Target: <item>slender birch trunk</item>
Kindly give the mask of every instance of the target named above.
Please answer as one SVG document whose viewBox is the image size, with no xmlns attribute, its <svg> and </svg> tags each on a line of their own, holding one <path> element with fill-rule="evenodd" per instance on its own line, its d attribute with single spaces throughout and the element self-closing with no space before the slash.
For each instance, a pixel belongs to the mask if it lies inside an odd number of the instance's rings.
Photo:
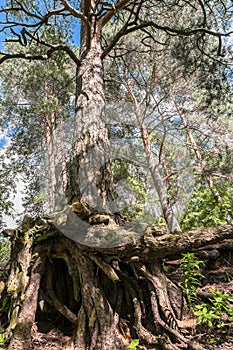
<svg viewBox="0 0 233 350">
<path fill-rule="evenodd" d="M 200 151 L 200 149 L 194 137 L 190 128 L 189 127 L 188 122 L 184 115 L 181 111 L 177 102 L 176 101 L 175 97 L 173 97 L 173 101 L 176 109 L 178 113 L 185 131 L 188 139 L 196 157 L 196 158 L 199 162 L 200 167 L 203 171 L 204 167 L 204 160 Z M 222 199 L 214 183 L 213 176 L 209 175 L 205 177 L 209 188 L 212 193 L 215 200 L 217 204 L 221 205 L 222 203 Z M 225 208 L 225 215 L 226 219 L 229 224 L 232 222 L 232 218 L 229 212 Z"/>
<path fill-rule="evenodd" d="M 140 103 L 138 103 L 131 86 L 129 80 L 125 74 L 126 83 L 126 87 L 130 96 L 131 100 L 135 107 L 136 116 L 140 129 L 144 147 L 147 159 L 149 170 L 151 174 L 155 189 L 158 195 L 160 204 L 162 210 L 163 216 L 166 222 L 169 232 L 173 233 L 176 232 L 181 232 L 181 229 L 175 214 L 172 209 L 172 207 L 170 203 L 170 199 L 168 193 L 167 187 L 161 175 L 160 170 L 160 166 L 159 161 L 156 161 L 153 154 L 151 150 L 151 146 L 147 129 L 140 111 Z"/>
<path fill-rule="evenodd" d="M 45 117 L 45 137 L 46 145 L 48 160 L 49 176 L 48 180 L 49 196 L 49 207 L 50 211 L 53 211 L 55 207 L 55 203 L 56 183 L 56 177 L 57 155 L 57 151 L 56 130 L 56 117 L 54 112 L 51 112 L 51 114 Z"/>
</svg>

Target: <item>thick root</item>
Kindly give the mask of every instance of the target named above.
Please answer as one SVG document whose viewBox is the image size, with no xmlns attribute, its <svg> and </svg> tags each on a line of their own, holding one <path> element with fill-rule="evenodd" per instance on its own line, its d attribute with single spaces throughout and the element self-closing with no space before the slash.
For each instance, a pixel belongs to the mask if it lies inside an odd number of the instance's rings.
<svg viewBox="0 0 233 350">
<path fill-rule="evenodd" d="M 9 339 L 9 350 L 23 350 L 31 348 L 31 330 L 35 320 L 38 325 L 43 321 L 54 315 L 51 321 L 53 326 L 70 333 L 74 350 L 126 350 L 132 339 L 139 339 L 140 346 L 170 350 L 188 349 L 203 350 L 202 346 L 194 342 L 179 327 L 182 315 L 183 297 L 178 286 L 174 286 L 165 275 L 161 267 L 161 262 L 158 256 L 156 261 L 154 251 L 162 245 L 164 250 L 167 242 L 168 246 L 180 237 L 171 238 L 164 235 L 157 237 L 148 234 L 132 243 L 113 248 L 89 248 L 74 242 L 58 233 L 51 224 L 43 223 L 36 226 L 31 224 L 16 231 L 12 247 L 11 267 L 8 280 L 3 293 L 5 299 L 11 300 L 8 306 L 9 321 L 7 326 L 5 339 Z M 230 235 L 231 227 L 223 227 L 223 237 Z M 214 230 L 210 239 L 214 241 L 220 230 Z M 189 237 L 191 244 L 196 240 Z M 181 250 L 185 247 L 183 243 Z"/>
</svg>

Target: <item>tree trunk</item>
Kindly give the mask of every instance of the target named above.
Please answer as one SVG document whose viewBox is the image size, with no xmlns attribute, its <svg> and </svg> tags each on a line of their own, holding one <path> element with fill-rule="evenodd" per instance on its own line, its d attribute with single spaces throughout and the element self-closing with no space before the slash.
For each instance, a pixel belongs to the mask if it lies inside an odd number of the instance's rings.
<svg viewBox="0 0 233 350">
<path fill-rule="evenodd" d="M 172 208 L 171 201 L 168 194 L 168 189 L 165 182 L 162 177 L 161 172 L 161 167 L 160 160 L 156 161 L 153 153 L 151 149 L 151 145 L 149 135 L 144 120 L 143 116 L 141 112 L 141 103 L 142 102 L 138 103 L 131 86 L 127 74 L 129 73 L 125 72 L 126 87 L 130 96 L 132 102 L 135 107 L 135 112 L 138 124 L 139 124 L 142 139 L 147 160 L 147 164 L 153 181 L 154 187 L 157 193 L 162 211 L 167 227 L 170 233 L 181 232 L 181 229 L 175 214 Z"/>
<path fill-rule="evenodd" d="M 207 228 L 173 235 L 167 234 L 165 228 L 144 226 L 142 236 L 135 231 L 135 227 L 128 228 L 128 233 L 135 237 L 129 242 L 122 245 L 122 239 L 127 233 L 127 227 L 120 227 L 116 225 L 93 226 L 88 228 L 86 235 L 93 233 L 97 243 L 100 229 L 105 239 L 115 231 L 119 241 L 117 247 L 98 248 L 76 243 L 58 232 L 52 223 L 42 220 L 25 218 L 23 224 L 12 234 L 12 258 L 8 281 L 6 282 L 1 303 L 7 298 L 8 305 L 3 316 L 6 326 L 6 338 L 9 344 L 8 349 L 32 349 L 31 337 L 32 327 L 35 320 L 38 328 L 46 321 L 63 330 L 71 336 L 74 350 L 124 350 L 132 339 L 139 339 L 142 350 L 148 346 L 154 348 L 158 346 L 163 349 L 204 349 L 201 345 L 196 343 L 178 327 L 184 315 L 182 290 L 166 277 L 162 268 L 162 258 L 178 257 L 181 253 L 218 242 L 227 238 L 233 238 L 233 226 L 225 226 L 217 228 Z"/>
<path fill-rule="evenodd" d="M 103 75 L 103 66 L 101 58 L 102 49 L 98 40 L 94 38 L 89 49 L 78 70 L 77 77 L 77 88 L 78 94 L 77 99 L 76 124 L 75 137 L 76 141 L 73 147 L 71 160 L 69 166 L 69 183 L 67 192 L 70 203 L 78 201 L 85 203 L 94 210 L 105 212 L 110 210 L 109 204 L 113 200 L 112 191 L 112 182 L 110 164 L 110 151 L 108 135 L 108 131 L 104 123 L 105 113 L 105 101 Z"/>
<path fill-rule="evenodd" d="M 177 111 L 179 115 L 188 139 L 196 157 L 199 162 L 199 164 L 200 168 L 204 175 L 205 166 L 204 168 L 204 161 L 199 147 L 193 135 L 191 130 L 188 125 L 188 122 L 185 117 L 181 111 L 179 106 L 174 96 L 173 95 L 173 99 L 176 110 Z M 214 199 L 221 209 L 222 205 L 222 199 L 215 185 L 213 180 L 213 176 L 209 175 L 205 176 L 207 183 L 208 186 L 213 195 Z M 226 220 L 226 222 L 230 224 L 231 223 L 233 218 L 231 216 L 229 212 L 225 207 L 224 209 Z"/>
<path fill-rule="evenodd" d="M 163 216 L 166 222 L 169 232 L 174 233 L 181 232 L 181 229 L 175 214 L 173 210 L 171 205 L 167 187 L 161 175 L 160 171 L 161 165 L 155 161 L 154 156 L 151 151 L 150 143 L 149 140 L 149 136 L 143 121 L 138 118 L 142 136 L 145 149 L 147 157 L 148 166 L 153 180 L 154 186 L 159 198 L 160 205 L 162 209 Z"/>
<path fill-rule="evenodd" d="M 56 119 L 54 111 L 50 113 L 52 114 L 46 116 L 44 121 L 45 127 L 45 133 L 46 151 L 48 159 L 48 165 L 49 173 L 48 184 L 49 194 L 48 192 L 49 198 L 49 207 L 50 211 L 53 211 L 55 207 L 55 203 L 56 183 L 56 167 L 58 162 L 57 155 L 57 151 L 56 130 Z"/>
</svg>

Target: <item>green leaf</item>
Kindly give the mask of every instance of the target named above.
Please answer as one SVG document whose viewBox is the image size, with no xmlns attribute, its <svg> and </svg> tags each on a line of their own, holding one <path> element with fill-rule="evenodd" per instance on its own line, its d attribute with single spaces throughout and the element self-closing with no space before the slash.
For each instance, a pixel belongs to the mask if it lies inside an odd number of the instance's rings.
<svg viewBox="0 0 233 350">
<path fill-rule="evenodd" d="M 137 339 L 133 339 L 129 345 L 128 344 L 128 348 L 132 350 L 136 350 L 136 348 L 139 344 L 139 340 Z"/>
</svg>

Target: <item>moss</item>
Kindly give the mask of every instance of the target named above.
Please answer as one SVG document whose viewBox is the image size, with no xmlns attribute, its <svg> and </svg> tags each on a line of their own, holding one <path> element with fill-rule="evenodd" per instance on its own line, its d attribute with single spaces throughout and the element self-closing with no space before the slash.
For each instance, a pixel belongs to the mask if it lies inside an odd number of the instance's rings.
<svg viewBox="0 0 233 350">
<path fill-rule="evenodd" d="M 96 310 L 97 309 L 93 308 L 91 315 L 89 319 L 89 327 L 92 328 L 94 327 L 95 322 L 97 318 Z"/>
<path fill-rule="evenodd" d="M 57 236 L 57 232 L 51 231 L 44 231 L 46 232 L 41 232 L 41 234 L 37 236 L 35 240 L 38 242 L 41 242 L 50 238 L 53 238 Z"/>
<path fill-rule="evenodd" d="M 19 311 L 19 307 L 20 308 L 18 304 L 12 311 L 10 321 L 10 323 L 7 329 L 7 332 L 9 332 L 15 328 L 17 324 L 17 320 Z"/>
</svg>

